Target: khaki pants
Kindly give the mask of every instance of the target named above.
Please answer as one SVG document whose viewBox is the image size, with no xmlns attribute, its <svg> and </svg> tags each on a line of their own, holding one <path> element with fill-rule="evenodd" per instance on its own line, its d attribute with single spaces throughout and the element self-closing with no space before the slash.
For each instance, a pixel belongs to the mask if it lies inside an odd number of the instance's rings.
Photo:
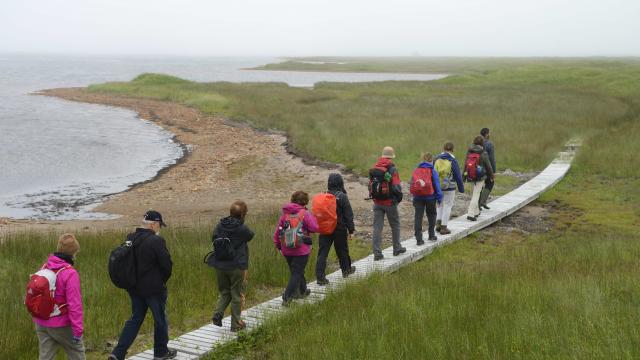
<svg viewBox="0 0 640 360">
<path fill-rule="evenodd" d="M 485 185 L 484 181 L 476 181 L 473 188 L 472 197 L 468 209 L 467 215 L 473 217 L 478 216 L 480 213 L 479 203 L 480 195 Z"/>
<path fill-rule="evenodd" d="M 215 313 L 225 314 L 224 313 L 228 305 L 231 304 L 231 316 L 232 314 L 231 328 L 234 329 L 240 327 L 241 321 L 241 311 L 244 306 L 246 285 L 247 281 L 247 270 L 224 270 L 216 269 L 219 294 L 218 301 L 216 306 Z"/>
<path fill-rule="evenodd" d="M 57 328 L 45 327 L 36 324 L 36 331 L 39 341 L 39 360 L 51 360 L 55 359 L 59 347 L 62 347 L 66 353 L 69 360 L 85 360 L 85 349 L 82 341 L 78 344 L 74 344 L 72 331 L 70 326 Z"/>
</svg>

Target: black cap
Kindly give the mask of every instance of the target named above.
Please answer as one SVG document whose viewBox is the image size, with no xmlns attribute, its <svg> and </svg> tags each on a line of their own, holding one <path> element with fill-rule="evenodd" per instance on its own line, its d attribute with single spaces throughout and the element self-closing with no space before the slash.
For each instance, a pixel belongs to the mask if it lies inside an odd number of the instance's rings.
<svg viewBox="0 0 640 360">
<path fill-rule="evenodd" d="M 163 221 L 162 216 L 159 212 L 152 210 L 150 210 L 146 212 L 144 216 L 144 220 L 149 221 L 154 221 L 159 222 L 161 227 L 166 227 L 166 225 Z"/>
</svg>

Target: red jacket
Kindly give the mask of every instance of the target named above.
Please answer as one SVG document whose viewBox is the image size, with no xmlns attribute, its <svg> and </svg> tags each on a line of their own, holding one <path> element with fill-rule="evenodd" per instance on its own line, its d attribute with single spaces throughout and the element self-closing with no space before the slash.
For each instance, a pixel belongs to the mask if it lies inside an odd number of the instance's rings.
<svg viewBox="0 0 640 360">
<path fill-rule="evenodd" d="M 388 169 L 393 166 L 391 186 L 391 198 L 383 200 L 372 199 L 376 205 L 391 206 L 398 203 L 401 199 L 401 195 L 397 195 L 402 193 L 401 186 L 401 181 L 397 170 L 392 160 L 388 158 L 380 157 L 377 161 L 374 167 L 383 167 Z"/>
</svg>

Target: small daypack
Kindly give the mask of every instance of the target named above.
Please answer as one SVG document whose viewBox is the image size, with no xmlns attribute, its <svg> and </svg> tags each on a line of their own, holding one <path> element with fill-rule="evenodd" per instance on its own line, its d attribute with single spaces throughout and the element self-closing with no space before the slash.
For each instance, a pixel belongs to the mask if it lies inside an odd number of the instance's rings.
<svg viewBox="0 0 640 360">
<path fill-rule="evenodd" d="M 306 210 L 302 209 L 296 214 L 285 214 L 284 220 L 284 224 L 282 229 L 281 242 L 284 242 L 284 246 L 291 249 L 298 248 L 302 245 L 305 236 L 303 230 L 303 222 Z"/>
<path fill-rule="evenodd" d="M 71 268 L 73 266 L 69 265 L 55 271 L 48 269 L 44 266 L 37 272 L 31 276 L 26 289 L 25 304 L 27 309 L 33 317 L 44 320 L 66 313 L 66 304 L 57 304 L 54 297 L 55 295 L 57 276 L 61 271 Z"/>
<path fill-rule="evenodd" d="M 483 169 L 480 164 L 480 160 L 481 156 L 479 153 L 468 153 L 465 162 L 465 167 L 466 177 L 468 181 L 476 181 L 483 176 Z"/>
<path fill-rule="evenodd" d="M 419 167 L 414 170 L 411 178 L 410 187 L 410 193 L 414 196 L 428 196 L 433 195 L 434 191 L 434 187 L 432 181 L 432 169 Z"/>
<path fill-rule="evenodd" d="M 392 168 L 390 167 L 389 169 L 382 167 L 374 167 L 369 170 L 369 194 L 372 199 L 381 200 L 386 200 L 391 198 L 391 194 Z"/>
<path fill-rule="evenodd" d="M 453 184 L 453 180 L 452 161 L 447 159 L 439 158 L 433 163 L 435 170 L 438 174 L 440 184 L 440 188 L 443 190 L 450 189 Z"/>
<path fill-rule="evenodd" d="M 337 197 L 330 193 L 321 193 L 314 196 L 312 200 L 312 207 L 311 212 L 316 217 L 319 228 L 319 233 L 323 235 L 329 235 L 334 233 L 337 225 Z"/>
<path fill-rule="evenodd" d="M 154 234 L 150 234 L 136 241 L 127 240 L 112 251 L 109 258 L 108 269 L 110 278 L 112 282 L 116 287 L 124 289 L 133 289 L 137 284 L 137 264 L 135 252 L 135 248 L 141 244 L 144 240 Z"/>
<path fill-rule="evenodd" d="M 231 239 L 227 236 L 219 235 L 218 237 L 214 238 L 213 243 L 213 255 L 216 260 L 221 261 L 230 261 L 235 259 L 235 250 L 232 245 Z"/>
</svg>

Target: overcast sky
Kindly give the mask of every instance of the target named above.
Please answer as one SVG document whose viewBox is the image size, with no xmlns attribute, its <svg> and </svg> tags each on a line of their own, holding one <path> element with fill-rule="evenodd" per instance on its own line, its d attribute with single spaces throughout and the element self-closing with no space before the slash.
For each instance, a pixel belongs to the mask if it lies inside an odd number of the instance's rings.
<svg viewBox="0 0 640 360">
<path fill-rule="evenodd" d="M 0 52 L 37 52 L 113 54 L 243 55 L 295 56 L 306 55 L 378 55 L 401 56 L 418 54 L 428 56 L 640 56 L 640 0 L 315 0 L 65 0 L 0 0 Z"/>
</svg>

